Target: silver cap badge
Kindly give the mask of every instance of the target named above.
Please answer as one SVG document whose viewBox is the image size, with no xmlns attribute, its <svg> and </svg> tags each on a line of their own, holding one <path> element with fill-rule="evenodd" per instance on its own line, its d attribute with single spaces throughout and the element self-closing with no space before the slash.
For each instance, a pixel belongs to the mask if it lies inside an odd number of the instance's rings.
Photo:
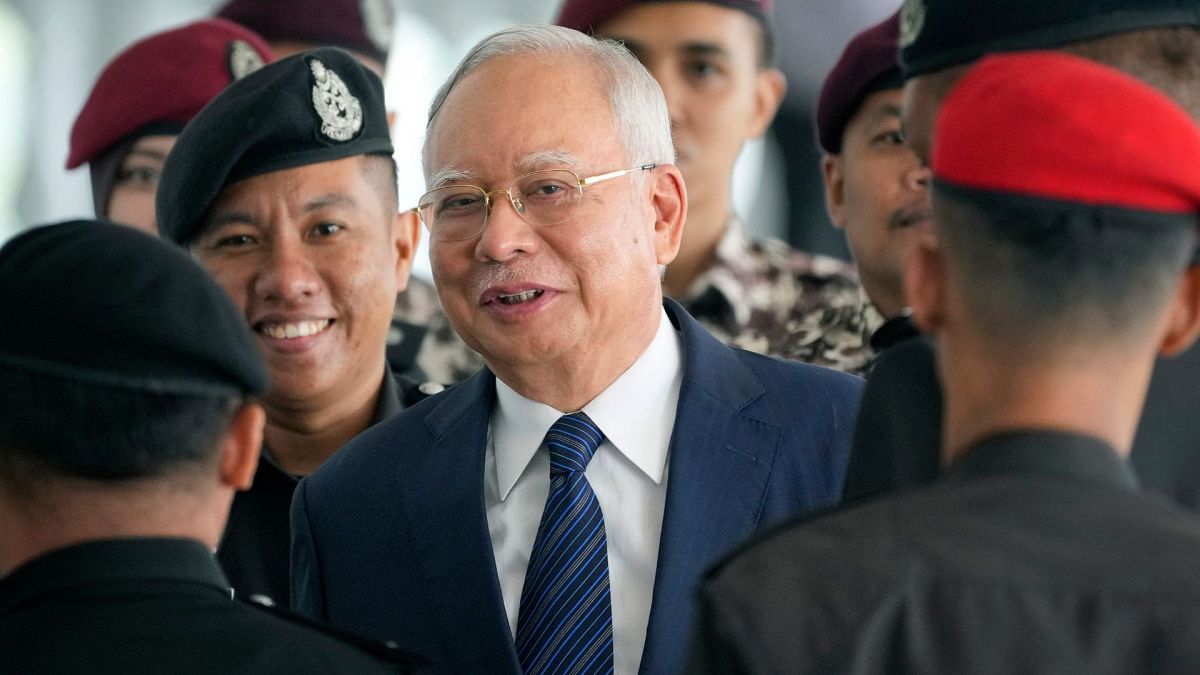
<svg viewBox="0 0 1200 675">
<path fill-rule="evenodd" d="M 925 8 L 923 0 L 905 0 L 900 12 L 899 21 L 899 44 L 900 48 L 906 48 L 916 42 L 923 28 L 925 20 Z"/>
<path fill-rule="evenodd" d="M 228 56 L 228 63 L 230 74 L 235 81 L 259 69 L 264 65 L 264 60 L 259 54 L 248 42 L 241 40 L 234 40 L 229 43 Z"/>
<path fill-rule="evenodd" d="M 343 81 L 335 72 L 327 68 L 318 60 L 314 59 L 309 62 L 315 81 L 312 91 L 314 108 L 322 122 L 321 133 L 336 141 L 349 141 L 362 129 L 363 117 L 360 101 L 352 95 Z"/>
<path fill-rule="evenodd" d="M 394 28 L 394 10 L 391 0 L 360 0 L 359 2 L 364 31 L 366 35 L 376 47 L 385 52 L 389 50 L 392 40 Z"/>
</svg>

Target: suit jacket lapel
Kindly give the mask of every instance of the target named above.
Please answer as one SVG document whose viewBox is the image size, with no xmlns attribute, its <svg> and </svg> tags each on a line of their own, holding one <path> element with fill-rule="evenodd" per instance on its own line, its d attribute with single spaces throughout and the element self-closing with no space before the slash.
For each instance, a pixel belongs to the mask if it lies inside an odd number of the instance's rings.
<svg viewBox="0 0 1200 675">
<path fill-rule="evenodd" d="M 682 334 L 684 372 L 676 421 L 670 445 L 668 486 L 650 619 L 640 673 L 678 673 L 683 663 L 695 613 L 695 585 L 707 566 L 754 531 L 760 515 L 770 474 L 782 435 L 781 429 L 743 414 L 744 408 L 765 392 L 757 376 L 744 366 L 730 349 L 714 339 L 673 301 L 664 301 L 669 315 Z"/>
<path fill-rule="evenodd" d="M 433 619 L 440 622 L 447 654 L 454 662 L 453 672 L 520 672 L 504 607 L 489 534 L 484 501 L 484 468 L 488 425 L 495 397 L 494 376 L 486 369 L 448 391 L 443 401 L 429 412 L 424 420 L 431 437 L 423 456 L 407 468 L 398 491 L 405 531 L 410 534 L 408 558 L 417 560 L 425 578 L 410 582 L 419 585 L 426 600 L 421 605 L 436 608 Z"/>
</svg>

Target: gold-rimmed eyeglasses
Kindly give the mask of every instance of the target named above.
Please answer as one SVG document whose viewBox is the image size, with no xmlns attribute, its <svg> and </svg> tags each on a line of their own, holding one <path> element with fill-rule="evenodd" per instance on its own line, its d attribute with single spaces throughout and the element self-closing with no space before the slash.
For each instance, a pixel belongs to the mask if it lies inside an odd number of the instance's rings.
<svg viewBox="0 0 1200 675">
<path fill-rule="evenodd" d="M 652 170 L 659 165 L 652 163 L 626 169 L 608 172 L 585 178 L 568 169 L 554 169 L 534 171 L 518 176 L 504 189 L 486 191 L 478 186 L 461 184 L 442 186 L 426 192 L 413 210 L 429 230 L 431 237 L 439 241 L 461 241 L 471 239 L 480 234 L 494 205 L 493 196 L 504 193 L 516 212 L 524 221 L 536 227 L 552 226 L 569 221 L 577 214 L 584 190 L 599 183 L 640 171 Z"/>
</svg>

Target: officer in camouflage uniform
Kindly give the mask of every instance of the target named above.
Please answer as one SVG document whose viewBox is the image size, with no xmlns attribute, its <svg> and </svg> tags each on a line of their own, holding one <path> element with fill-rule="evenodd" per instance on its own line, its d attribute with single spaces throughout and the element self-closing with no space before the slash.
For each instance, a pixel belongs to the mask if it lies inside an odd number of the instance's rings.
<svg viewBox="0 0 1200 675">
<path fill-rule="evenodd" d="M 882 319 L 871 308 L 850 266 L 838 260 L 796 251 L 776 239 L 752 240 L 732 210 L 731 187 L 734 164 L 744 142 L 767 131 L 787 87 L 782 73 L 772 67 L 774 49 L 770 0 L 709 0 L 688 2 L 645 0 L 567 0 L 560 11 L 557 24 L 624 42 L 658 80 L 667 98 L 680 169 L 688 187 L 689 213 L 679 257 L 667 270 L 663 285 L 702 325 L 728 344 L 761 353 L 833 367 L 860 373 L 871 356 L 867 338 Z"/>
<path fill-rule="evenodd" d="M 323 45 L 332 45 L 348 50 L 383 80 L 392 38 L 394 19 L 392 0 L 229 0 L 218 11 L 216 15 L 252 28 L 266 39 L 278 58 Z M 483 359 L 468 347 L 450 327 L 433 286 L 428 282 L 415 276 L 410 278 L 407 288 L 398 295 L 388 338 L 388 362 L 394 372 L 449 385 L 466 378 L 483 366 Z"/>
</svg>

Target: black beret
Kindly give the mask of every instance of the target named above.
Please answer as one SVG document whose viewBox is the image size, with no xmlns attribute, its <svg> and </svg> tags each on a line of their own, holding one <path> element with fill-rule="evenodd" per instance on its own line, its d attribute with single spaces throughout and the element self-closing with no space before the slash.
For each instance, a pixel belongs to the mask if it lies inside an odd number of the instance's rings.
<svg viewBox="0 0 1200 675">
<path fill-rule="evenodd" d="M 841 153 L 844 129 L 870 94 L 886 89 L 899 88 L 902 84 L 897 52 L 898 28 L 898 13 L 894 13 L 882 22 L 860 33 L 851 40 L 837 63 L 827 77 L 821 90 L 815 117 L 819 143 L 828 154 Z"/>
<path fill-rule="evenodd" d="M 1149 28 L 1176 26 L 1200 27 L 1200 5 L 1194 0 L 1012 0 L 985 2 L 969 2 L 962 0 L 905 0 L 900 16 L 900 43 L 904 74 L 907 78 L 974 61 L 987 53 L 1053 48 L 1080 41 Z"/>
<path fill-rule="evenodd" d="M 382 81 L 344 49 L 320 48 L 274 62 L 231 84 L 191 120 L 180 135 L 165 163 L 156 196 L 157 223 L 162 236 L 185 245 L 198 235 L 209 207 L 226 185 L 257 175 L 364 154 L 392 154 L 393 148 L 389 134 Z"/>
<path fill-rule="evenodd" d="M 4 367 L 91 384 L 158 393 L 205 395 L 259 394 L 267 388 L 267 373 L 246 322 L 224 290 L 183 251 L 147 234 L 125 227 L 102 222 L 81 220 L 34 228 L 16 237 L 0 250 L 0 302 L 5 316 L 0 325 L 0 362 Z"/>
</svg>

